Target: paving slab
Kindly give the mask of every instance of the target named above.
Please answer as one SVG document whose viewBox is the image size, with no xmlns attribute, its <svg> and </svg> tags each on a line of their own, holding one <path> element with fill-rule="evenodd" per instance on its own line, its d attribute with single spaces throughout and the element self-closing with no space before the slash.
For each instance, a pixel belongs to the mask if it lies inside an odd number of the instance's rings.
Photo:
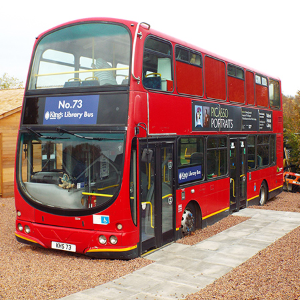
<svg viewBox="0 0 300 300">
<path fill-rule="evenodd" d="M 154 261 L 153 263 L 118 279 L 96 287 L 70 295 L 60 299 L 69 300 L 116 300 L 130 300 L 137 299 L 159 300 L 182 299 L 188 295 L 198 291 L 222 276 L 226 274 L 239 265 L 286 234 L 300 225 L 300 213 L 288 212 L 280 212 L 276 211 L 246 208 L 232 215 L 249 217 L 249 219 L 209 238 L 195 245 L 191 246 L 178 243 L 173 243 L 144 257 Z"/>
</svg>

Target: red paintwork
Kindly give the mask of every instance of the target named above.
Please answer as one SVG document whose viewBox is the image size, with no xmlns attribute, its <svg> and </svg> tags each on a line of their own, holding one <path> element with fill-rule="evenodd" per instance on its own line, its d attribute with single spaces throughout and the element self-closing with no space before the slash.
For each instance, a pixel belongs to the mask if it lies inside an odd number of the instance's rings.
<svg viewBox="0 0 300 300">
<path fill-rule="evenodd" d="M 182 62 L 176 61 L 176 67 L 177 89 L 178 93 L 194 95 L 201 96 L 203 95 L 203 83 L 202 68 L 184 63 Z"/>
<path fill-rule="evenodd" d="M 118 235 L 119 239 L 118 247 L 131 247 L 137 245 L 139 241 L 139 209 L 137 218 L 138 222 L 137 226 L 133 224 L 129 204 L 129 171 L 132 140 L 135 136 L 135 126 L 141 121 L 148 126 L 149 135 L 156 134 L 173 135 L 192 135 L 192 102 L 195 98 L 204 101 L 206 98 L 243 103 L 246 97 L 246 104 L 268 107 L 268 95 L 266 87 L 259 86 L 254 83 L 254 75 L 256 71 L 252 69 L 253 73 L 247 67 L 199 48 L 141 25 L 138 31 L 142 34 L 142 39 L 138 38 L 136 44 L 134 61 L 135 67 L 133 72 L 136 77 L 142 78 L 142 70 L 144 41 L 149 34 L 161 37 L 172 42 L 173 48 L 178 44 L 201 52 L 204 63 L 202 68 L 197 67 L 178 62 L 173 62 L 174 78 L 168 85 L 168 92 L 152 91 L 146 90 L 141 83 L 130 76 L 129 112 L 128 117 L 128 128 L 126 140 L 125 161 L 123 179 L 120 193 L 114 204 L 98 214 L 109 215 L 111 219 L 110 225 L 95 225 L 91 216 L 70 217 L 56 216 L 36 210 L 23 200 L 15 182 L 15 198 L 17 211 L 21 211 L 21 216 L 17 218 L 16 223 L 29 224 L 32 230 L 30 236 L 16 231 L 18 235 L 36 242 L 46 247 L 50 247 L 51 240 L 55 239 L 76 245 L 79 252 L 84 253 L 89 249 L 103 249 L 118 248 L 111 245 L 101 246 L 98 241 L 98 237 L 101 233 L 107 236 L 111 234 Z M 176 190 L 176 228 L 180 228 L 182 212 L 189 201 L 193 200 L 198 202 L 202 212 L 202 216 L 206 217 L 219 211 L 229 208 L 230 194 L 230 179 L 228 177 L 222 179 L 203 183 Z M 270 191 L 282 185 L 282 142 L 282 111 L 273 110 L 273 132 L 281 134 L 277 139 L 277 166 L 251 172 L 251 181 L 248 172 L 247 199 L 259 196 L 259 190 L 262 180 L 266 180 Z M 103 18 L 90 18 L 66 23 L 61 26 L 70 25 L 76 22 L 104 21 L 121 23 L 128 27 L 133 39 L 136 30 L 137 22 Z M 244 81 L 227 77 L 226 63 L 237 65 L 244 69 L 246 75 L 244 88 Z M 123 223 L 123 228 L 120 232 L 116 228 L 117 223 Z M 145 137 L 145 131 L 141 129 L 137 137 Z M 181 201 L 181 193 L 184 189 L 187 198 Z M 232 132 L 232 134 L 241 134 L 245 135 L 249 132 Z M 48 31 L 38 36 L 35 45 L 40 39 Z M 182 94 L 192 94 L 197 95 L 189 97 Z M 139 196 L 139 184 L 137 184 L 137 193 Z M 139 169 L 139 161 L 137 161 L 137 169 Z M 258 73 L 268 77 L 268 74 Z M 197 75 L 197 81 L 192 77 Z M 55 30 L 60 26 L 50 29 Z M 210 134 L 218 134 L 216 131 Z"/>
<path fill-rule="evenodd" d="M 206 218 L 208 216 L 221 210 L 229 209 L 230 193 L 230 189 L 229 178 L 225 178 L 220 180 L 215 181 L 207 182 L 193 186 L 179 189 L 176 192 L 176 226 L 178 229 L 181 225 L 181 217 L 184 210 L 187 204 L 191 201 L 197 201 L 201 209 L 202 218 Z M 185 192 L 185 200 L 182 200 L 182 192 Z"/>
<path fill-rule="evenodd" d="M 246 103 L 245 102 L 245 84 L 244 80 L 228 76 L 228 98 L 230 102 L 234 102 L 242 104 Z"/>
<path fill-rule="evenodd" d="M 225 63 L 219 60 L 206 56 L 205 59 L 205 78 L 206 96 L 209 98 L 224 100 L 226 100 L 226 74 Z"/>
<path fill-rule="evenodd" d="M 246 71 L 246 97 L 247 101 L 246 103 L 250 105 L 255 105 L 255 101 L 254 86 L 255 85 L 254 78 L 254 73 L 249 71 Z"/>
<path fill-rule="evenodd" d="M 268 91 L 268 87 L 257 84 L 256 85 L 256 89 L 255 87 L 256 93 L 256 102 L 257 106 L 268 107 L 269 107 Z"/>
</svg>

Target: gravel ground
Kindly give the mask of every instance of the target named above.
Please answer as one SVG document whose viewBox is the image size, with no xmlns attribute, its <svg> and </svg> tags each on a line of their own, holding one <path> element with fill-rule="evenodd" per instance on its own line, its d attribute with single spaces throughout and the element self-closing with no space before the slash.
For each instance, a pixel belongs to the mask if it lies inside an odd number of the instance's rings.
<svg viewBox="0 0 300 300">
<path fill-rule="evenodd" d="M 91 259 L 85 256 L 24 245 L 17 242 L 14 237 L 15 221 L 14 198 L 0 198 L 0 236 L 1 240 L 0 247 L 0 299 L 57 299 L 70 294 L 102 284 L 130 273 L 152 262 L 144 258 L 139 258 L 129 261 Z M 298 259 L 300 252 L 300 226 L 292 232 L 282 238 L 246 262 L 196 294 L 188 296 L 188 300 L 197 299 L 300 299 L 300 282 L 299 278 L 300 266 Z M 215 224 L 195 233 L 191 236 L 177 241 L 186 244 L 194 244 L 247 219 L 242 217 L 230 216 Z M 262 208 L 266 209 L 283 210 L 300 212 L 300 194 L 282 193 Z"/>
<path fill-rule="evenodd" d="M 284 300 L 291 299 L 300 299 L 300 227 L 298 227 L 248 260 L 244 263 L 195 294 L 187 296 L 187 300 L 205 299 L 209 300 L 214 299 L 254 299 L 269 300 L 280 299 Z M 277 210 L 278 211 L 285 211 L 300 212 L 300 194 L 298 194 L 284 192 L 267 203 L 264 207 L 256 206 L 252 206 L 253 208 Z"/>
<path fill-rule="evenodd" d="M 129 261 L 92 259 L 82 255 L 69 253 L 25 245 L 17 242 L 14 235 L 15 225 L 15 210 L 13 198 L 0 198 L 0 273 L 0 299 L 10 300 L 15 299 L 32 299 L 36 300 L 43 299 L 57 299 L 79 291 L 97 286 L 130 273 L 151 263 L 151 261 L 143 258 L 139 258 Z"/>
</svg>

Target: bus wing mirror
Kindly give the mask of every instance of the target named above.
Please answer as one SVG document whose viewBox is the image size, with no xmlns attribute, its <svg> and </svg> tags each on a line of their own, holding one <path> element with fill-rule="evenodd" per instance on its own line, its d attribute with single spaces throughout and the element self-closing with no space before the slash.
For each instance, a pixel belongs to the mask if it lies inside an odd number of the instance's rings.
<svg viewBox="0 0 300 300">
<path fill-rule="evenodd" d="M 149 149 L 150 148 L 147 148 L 143 149 L 141 161 L 147 163 L 151 163 L 152 158 L 153 154 L 153 150 Z"/>
</svg>

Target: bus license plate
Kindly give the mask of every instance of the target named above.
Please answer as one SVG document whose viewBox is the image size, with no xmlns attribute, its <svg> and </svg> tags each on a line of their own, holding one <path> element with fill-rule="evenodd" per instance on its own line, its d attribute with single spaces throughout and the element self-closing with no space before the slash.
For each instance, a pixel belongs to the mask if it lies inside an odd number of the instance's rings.
<svg viewBox="0 0 300 300">
<path fill-rule="evenodd" d="M 76 245 L 64 243 L 51 241 L 51 248 L 54 249 L 61 250 L 65 251 L 76 252 Z"/>
</svg>

